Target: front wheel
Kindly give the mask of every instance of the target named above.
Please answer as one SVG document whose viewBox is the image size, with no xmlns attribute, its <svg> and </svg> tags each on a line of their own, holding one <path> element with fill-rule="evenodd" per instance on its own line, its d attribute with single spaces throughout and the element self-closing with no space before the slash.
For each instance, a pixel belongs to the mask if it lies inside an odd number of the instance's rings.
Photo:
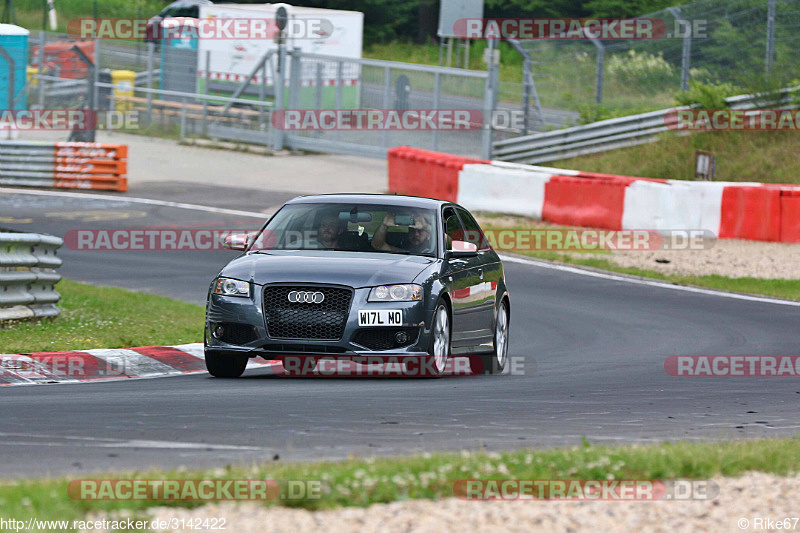
<svg viewBox="0 0 800 533">
<path fill-rule="evenodd" d="M 474 356 L 470 358 L 471 365 L 473 374 L 497 374 L 502 373 L 507 363 L 508 357 L 509 333 L 509 314 L 507 304 L 504 299 L 499 306 L 495 325 L 495 329 L 493 343 L 493 353 L 488 355 Z"/>
<path fill-rule="evenodd" d="M 217 352 L 213 352 L 205 351 L 205 359 L 207 370 L 212 376 L 222 378 L 237 378 L 242 375 L 247 365 L 248 357 L 236 354 L 221 354 Z"/>
<path fill-rule="evenodd" d="M 451 333 L 450 316 L 446 304 L 440 302 L 437 306 L 433 316 L 431 331 L 431 339 L 428 351 L 429 355 L 422 360 L 417 360 L 406 363 L 406 373 L 428 377 L 438 377 L 444 374 L 450 353 L 451 343 Z"/>
</svg>

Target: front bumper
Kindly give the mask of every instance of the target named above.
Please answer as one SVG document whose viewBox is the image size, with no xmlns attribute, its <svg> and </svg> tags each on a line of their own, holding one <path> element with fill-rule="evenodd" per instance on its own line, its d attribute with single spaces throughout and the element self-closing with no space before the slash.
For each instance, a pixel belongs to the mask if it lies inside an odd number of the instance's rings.
<svg viewBox="0 0 800 533">
<path fill-rule="evenodd" d="M 205 351 L 263 357 L 267 359 L 280 359 L 287 355 L 307 355 L 348 358 L 357 355 L 392 355 L 415 356 L 426 355 L 430 343 L 432 310 L 427 309 L 424 301 L 414 302 L 367 302 L 371 288 L 354 288 L 343 333 L 340 339 L 328 340 L 273 338 L 269 335 L 264 310 L 264 286 L 254 285 L 251 297 L 234 297 L 211 293 L 207 302 L 205 332 Z M 400 309 L 403 313 L 403 325 L 389 327 L 359 327 L 358 322 L 358 310 Z M 389 342 L 400 329 L 406 332 L 409 338 L 405 343 Z M 220 324 L 228 334 L 215 337 L 214 330 Z"/>
</svg>

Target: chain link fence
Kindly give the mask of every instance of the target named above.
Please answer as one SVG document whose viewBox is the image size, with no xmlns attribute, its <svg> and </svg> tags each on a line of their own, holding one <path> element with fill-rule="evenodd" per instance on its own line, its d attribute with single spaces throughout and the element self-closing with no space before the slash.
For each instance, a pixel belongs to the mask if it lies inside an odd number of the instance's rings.
<svg viewBox="0 0 800 533">
<path fill-rule="evenodd" d="M 638 16 L 663 21 L 664 37 L 650 40 L 521 40 L 521 46 L 531 55 L 533 78 L 543 114 L 534 121 L 529 131 L 541 131 L 608 118 L 668 108 L 676 105 L 676 95 L 694 82 L 706 84 L 732 84 L 732 94 L 771 90 L 796 85 L 800 75 L 800 61 L 796 52 L 800 35 L 800 0 L 702 0 Z M 525 85 L 521 83 L 501 83 L 501 102 L 521 102 Z"/>
<path fill-rule="evenodd" d="M 97 109 L 99 128 L 110 127 L 105 117 L 109 111 L 122 111 L 137 118 L 136 122 L 116 128 L 133 132 L 183 139 L 195 137 L 253 143 L 278 148 L 345 153 L 382 157 L 390 146 L 406 145 L 473 156 L 488 155 L 492 135 L 480 122 L 467 131 L 422 130 L 294 129 L 277 128 L 271 114 L 276 110 L 469 110 L 490 117 L 495 98 L 487 98 L 488 72 L 394 62 L 309 54 L 297 50 L 271 51 L 261 57 L 232 45 L 232 52 L 204 50 L 167 41 L 154 44 L 101 41 L 76 42 L 63 35 L 42 32 L 32 37 L 30 64 L 40 68 L 27 89 L 32 104 L 44 109 Z M 90 61 L 97 61 L 98 69 L 79 59 L 74 48 L 79 47 Z M 39 42 L 44 42 L 44 59 L 39 54 Z M 118 71 L 131 71 L 124 79 Z"/>
</svg>

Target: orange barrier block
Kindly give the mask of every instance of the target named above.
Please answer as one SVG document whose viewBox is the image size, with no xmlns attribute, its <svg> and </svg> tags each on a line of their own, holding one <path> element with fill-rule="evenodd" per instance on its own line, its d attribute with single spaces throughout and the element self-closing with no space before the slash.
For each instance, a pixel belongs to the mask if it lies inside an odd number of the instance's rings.
<svg viewBox="0 0 800 533">
<path fill-rule="evenodd" d="M 113 159 L 127 159 L 127 145 L 101 143 L 79 142 L 57 142 L 53 144 L 56 148 L 55 157 L 105 157 Z"/>
<path fill-rule="evenodd" d="M 465 164 L 488 164 L 489 161 L 420 149 L 404 146 L 393 148 L 388 151 L 389 183 L 389 191 L 394 193 L 428 197 L 451 201 L 456 201 L 458 194 L 458 174 Z"/>
<path fill-rule="evenodd" d="M 545 188 L 545 195 L 542 219 L 561 224 L 612 229 L 621 229 L 624 206 L 625 189 L 630 182 L 623 179 L 604 179 L 588 180 L 584 178 L 559 175 L 551 177 Z"/>
<path fill-rule="evenodd" d="M 759 186 L 727 186 L 723 189 L 719 238 L 732 238 L 767 241 L 779 241 L 781 236 L 781 192 L 779 188 Z"/>
<path fill-rule="evenodd" d="M 780 242 L 800 243 L 800 190 L 783 190 L 780 197 L 781 205 L 781 215 L 780 238 Z"/>
<path fill-rule="evenodd" d="M 72 188 L 81 189 L 104 190 L 123 192 L 127 192 L 127 180 L 125 177 L 111 176 L 101 176 L 86 174 L 69 174 L 59 173 L 54 175 L 54 182 L 53 186 L 57 188 Z"/>
</svg>

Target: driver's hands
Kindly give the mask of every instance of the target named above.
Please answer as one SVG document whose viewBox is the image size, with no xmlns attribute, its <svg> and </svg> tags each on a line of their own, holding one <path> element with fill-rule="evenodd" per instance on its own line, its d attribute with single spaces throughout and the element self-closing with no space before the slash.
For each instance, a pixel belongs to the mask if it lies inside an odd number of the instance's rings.
<svg viewBox="0 0 800 533">
<path fill-rule="evenodd" d="M 387 213 L 384 218 L 383 221 L 383 225 L 388 226 L 386 227 L 391 227 L 395 226 L 395 222 L 394 221 L 395 217 L 395 213 Z"/>
<path fill-rule="evenodd" d="M 430 231 L 431 226 L 423 216 L 414 216 L 414 223 L 411 227 L 420 230 Z"/>
</svg>

